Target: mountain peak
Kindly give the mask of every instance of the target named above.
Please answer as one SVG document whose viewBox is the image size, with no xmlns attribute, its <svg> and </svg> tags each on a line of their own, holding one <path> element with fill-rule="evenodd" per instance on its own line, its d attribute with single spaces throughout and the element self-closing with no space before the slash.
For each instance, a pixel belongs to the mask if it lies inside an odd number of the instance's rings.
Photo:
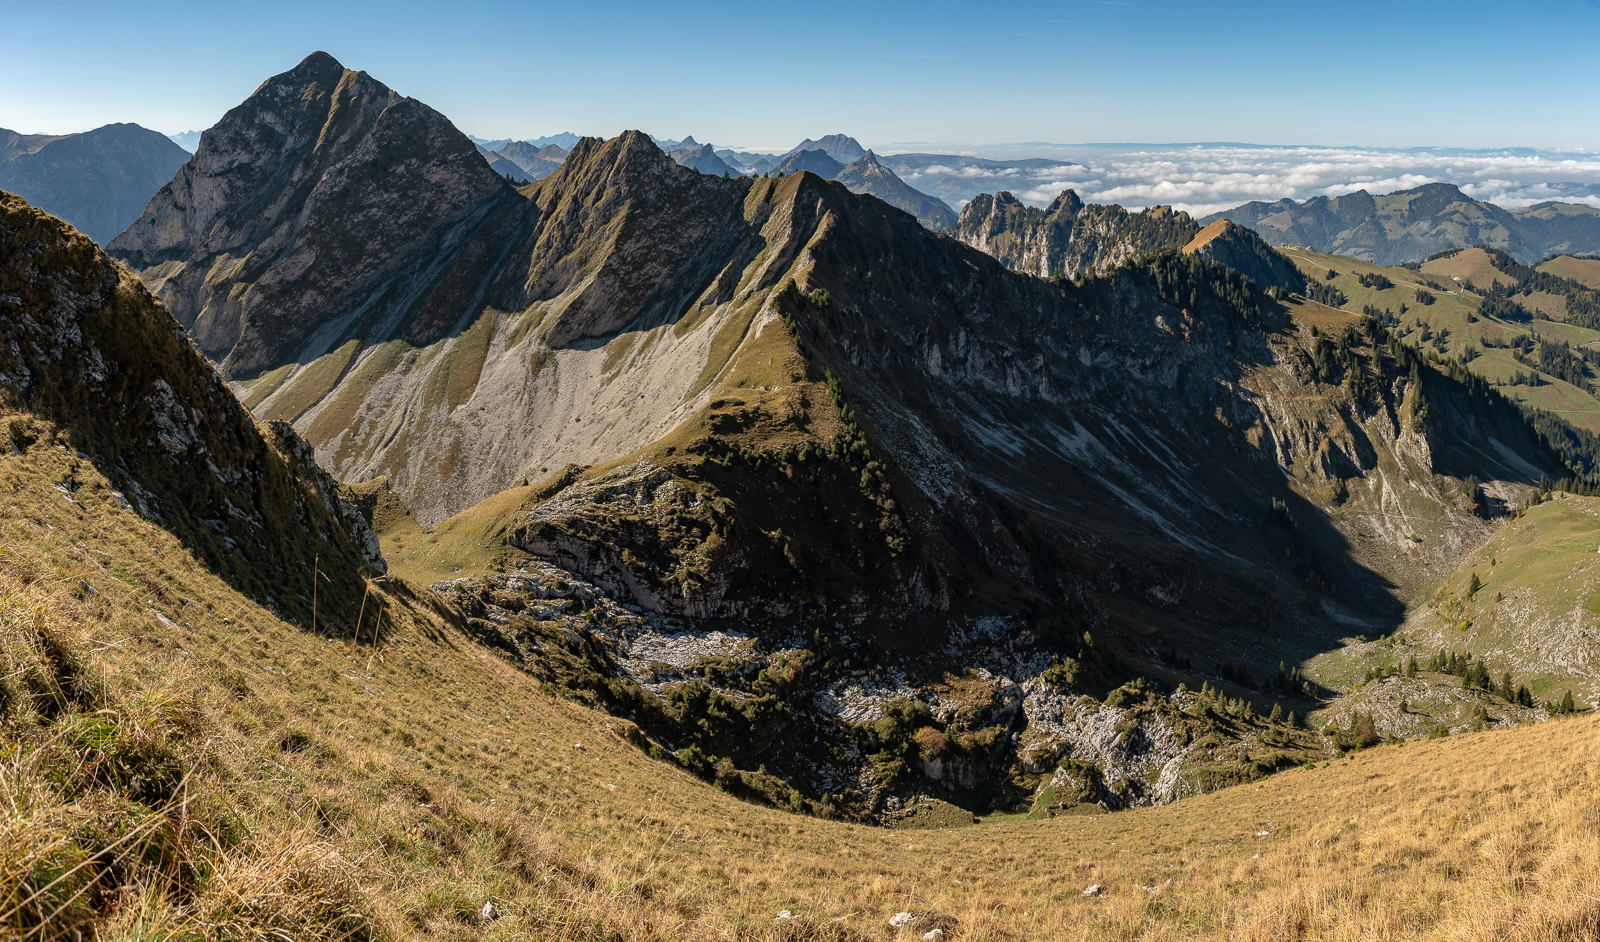
<svg viewBox="0 0 1600 942">
<path fill-rule="evenodd" d="M 1045 210 L 1047 216 L 1063 213 L 1074 216 L 1083 209 L 1084 204 L 1074 190 L 1069 188 L 1061 192 Z"/>
<path fill-rule="evenodd" d="M 879 161 L 872 151 L 864 151 L 861 157 L 840 169 L 833 178 L 855 193 L 872 195 L 901 210 L 913 214 L 927 229 L 942 230 L 954 224 L 957 217 L 943 201 L 919 191 L 907 184 L 890 168 Z"/>
<path fill-rule="evenodd" d="M 780 158 L 787 158 L 804 151 L 813 150 L 823 151 L 842 165 L 848 165 L 862 158 L 867 151 L 853 138 L 843 134 L 831 134 L 817 140 L 807 139 L 803 141 Z"/>
<path fill-rule="evenodd" d="M 347 70 L 341 63 L 328 53 L 321 51 L 316 51 L 306 57 L 291 70 L 269 79 L 269 85 L 283 78 L 297 84 L 322 83 L 336 83 Z"/>
<path fill-rule="evenodd" d="M 142 215 L 107 246 L 109 252 L 140 271 L 167 260 L 186 260 L 197 268 L 173 272 L 157 284 L 170 312 L 227 375 L 293 361 L 335 312 L 364 310 L 365 300 L 389 290 L 387 304 L 405 306 L 410 295 L 410 256 L 438 252 L 458 224 L 474 225 L 503 205 L 515 205 L 521 198 L 479 154 L 474 144 L 443 116 L 421 102 L 399 96 L 365 73 L 346 70 L 330 56 L 321 53 L 269 80 L 204 134 L 199 153 L 147 204 Z M 223 255 L 238 261 L 224 281 L 255 286 L 230 297 L 203 277 Z M 298 259 L 300 277 L 265 283 L 258 280 L 279 252 Z M 460 315 L 440 313 L 419 319 L 434 329 Z M 358 244 L 374 251 L 359 265 L 349 261 Z"/>
</svg>

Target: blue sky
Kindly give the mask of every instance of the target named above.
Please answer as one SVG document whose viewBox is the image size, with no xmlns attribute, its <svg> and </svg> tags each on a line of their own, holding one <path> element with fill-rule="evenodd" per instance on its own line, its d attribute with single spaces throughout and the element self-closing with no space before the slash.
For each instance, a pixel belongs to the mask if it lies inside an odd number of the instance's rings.
<svg viewBox="0 0 1600 942">
<path fill-rule="evenodd" d="M 567 130 L 607 135 L 629 128 L 747 147 L 787 147 L 801 138 L 843 130 L 871 146 L 900 141 L 1244 141 L 1258 143 L 1600 148 L 1600 0 L 1530 0 L 1526 2 L 1216 2 L 1212 0 L 1068 0 L 997 3 L 540 3 L 472 2 L 76 3 L 0 0 L 8 62 L 0 70 L 0 127 L 31 133 L 76 131 L 114 121 L 132 121 L 167 132 L 207 127 L 266 79 L 318 48 L 443 112 L 465 131 L 487 137 L 530 137 Z"/>
</svg>

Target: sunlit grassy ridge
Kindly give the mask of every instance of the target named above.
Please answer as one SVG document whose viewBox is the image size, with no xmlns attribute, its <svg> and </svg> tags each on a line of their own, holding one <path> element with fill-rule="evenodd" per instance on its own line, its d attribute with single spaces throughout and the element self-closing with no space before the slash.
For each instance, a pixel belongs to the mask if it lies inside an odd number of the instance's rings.
<svg viewBox="0 0 1600 942">
<path fill-rule="evenodd" d="M 1507 525 L 1462 563 L 1452 576 L 1438 584 L 1412 612 L 1404 629 L 1420 651 L 1435 649 L 1470 650 L 1529 681 L 1537 699 L 1555 701 L 1570 690 L 1580 701 L 1592 704 L 1600 693 L 1593 666 L 1600 654 L 1600 499 L 1558 494 Z"/>
<path fill-rule="evenodd" d="M 0 731 L 0 910 L 7 926 L 53 938 L 266 938 L 273 926 L 294 938 L 917 938 L 936 925 L 952 939 L 1101 938 L 1591 938 L 1600 928 L 1600 725 L 1591 717 L 1363 752 L 1343 761 L 1151 810 L 999 823 L 952 831 L 899 832 L 806 818 L 740 802 L 647 756 L 628 742 L 628 724 L 539 691 L 529 676 L 459 635 L 429 603 L 398 583 L 375 587 L 357 627 L 340 623 L 323 637 L 277 620 L 206 571 L 173 538 L 107 499 L 66 503 L 51 485 L 67 458 L 52 448 L 1 457 L 0 616 L 6 694 Z M 898 932 L 887 919 L 904 910 L 921 918 Z"/>
</svg>

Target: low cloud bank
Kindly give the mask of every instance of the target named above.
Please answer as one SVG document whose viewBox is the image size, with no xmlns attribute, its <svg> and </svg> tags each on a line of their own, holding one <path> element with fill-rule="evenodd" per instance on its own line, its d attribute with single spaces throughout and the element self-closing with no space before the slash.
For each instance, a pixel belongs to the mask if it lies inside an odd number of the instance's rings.
<svg viewBox="0 0 1600 942">
<path fill-rule="evenodd" d="M 1065 189 L 1075 189 L 1086 202 L 1142 207 L 1169 203 L 1198 217 L 1254 200 L 1307 199 L 1319 196 L 1335 197 L 1364 189 L 1376 195 L 1435 182 L 1455 183 L 1469 196 L 1513 210 L 1553 199 L 1600 207 L 1600 152 L 1572 151 L 1347 148 L 1210 145 L 1164 147 L 1131 145 L 1128 150 L 1051 148 L 1050 156 L 1077 161 L 1078 166 L 1042 168 L 1011 167 L 991 169 L 933 164 L 902 176 L 914 187 L 939 194 L 958 207 L 979 193 L 1005 189 L 1027 202 L 1044 206 Z"/>
</svg>

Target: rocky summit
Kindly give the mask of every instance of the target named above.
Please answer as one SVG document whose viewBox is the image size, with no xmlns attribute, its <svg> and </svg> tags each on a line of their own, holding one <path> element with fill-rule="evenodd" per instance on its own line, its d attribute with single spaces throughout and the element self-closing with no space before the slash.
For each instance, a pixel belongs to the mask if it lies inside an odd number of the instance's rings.
<svg viewBox="0 0 1600 942">
<path fill-rule="evenodd" d="M 199 346 L 231 378 L 290 362 L 325 345 L 324 335 L 378 331 L 403 320 L 418 337 L 455 328 L 454 318 L 427 303 L 449 286 L 453 269 L 480 261 L 483 227 L 504 223 L 522 203 L 509 183 L 490 168 L 470 141 L 427 105 L 398 95 L 364 73 L 349 70 L 320 52 L 270 80 L 203 135 L 198 152 L 152 200 L 138 220 L 107 246 L 109 252 L 135 269 Z"/>
</svg>

